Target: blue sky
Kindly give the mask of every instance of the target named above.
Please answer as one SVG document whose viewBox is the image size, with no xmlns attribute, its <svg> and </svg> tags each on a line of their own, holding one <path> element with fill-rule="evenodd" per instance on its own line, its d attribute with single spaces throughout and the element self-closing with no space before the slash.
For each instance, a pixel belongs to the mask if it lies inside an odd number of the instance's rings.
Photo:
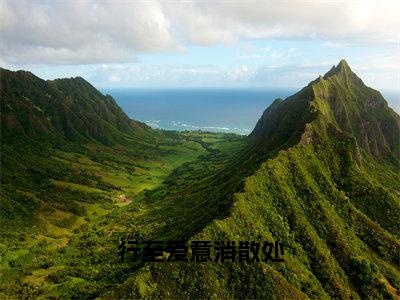
<svg viewBox="0 0 400 300">
<path fill-rule="evenodd" d="M 399 1 L 360 1 L 289 1 L 125 1 L 13 1 L 1 0 L 0 5 L 0 65 L 14 70 L 27 69 L 46 80 L 61 77 L 82 76 L 98 87 L 301 87 L 325 72 L 344 58 L 365 83 L 375 88 L 388 91 L 399 90 Z"/>
</svg>

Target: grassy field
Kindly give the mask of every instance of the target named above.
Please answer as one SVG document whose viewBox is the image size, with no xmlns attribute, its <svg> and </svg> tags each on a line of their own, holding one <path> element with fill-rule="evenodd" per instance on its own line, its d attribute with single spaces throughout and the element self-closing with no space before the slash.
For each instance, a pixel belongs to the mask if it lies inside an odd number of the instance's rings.
<svg viewBox="0 0 400 300">
<path fill-rule="evenodd" d="M 180 192 L 179 185 L 184 185 L 195 176 L 207 173 L 212 168 L 217 170 L 223 165 L 223 161 L 243 145 L 243 138 L 238 135 L 194 132 L 185 133 L 173 133 L 170 139 L 161 140 L 149 151 L 145 153 L 129 148 L 102 148 L 97 145 L 88 145 L 88 151 L 72 152 L 57 150 L 51 153 L 50 158 L 54 163 L 63 165 L 67 170 L 64 175 L 58 174 L 48 179 L 42 193 L 25 188 L 21 190 L 25 196 L 35 200 L 36 209 L 32 217 L 31 227 L 23 226 L 14 229 L 12 237 L 3 234 L 0 245 L 1 265 L 0 277 L 1 295 L 37 296 L 44 295 L 58 295 L 67 291 L 88 285 L 93 288 L 93 278 L 85 273 L 91 270 L 95 273 L 111 273 L 117 278 L 114 267 L 99 261 L 95 264 L 92 259 L 102 253 L 108 262 L 114 260 L 117 237 L 127 234 L 140 227 L 139 233 L 149 236 L 159 235 L 177 214 L 177 210 L 190 208 L 190 203 L 178 203 L 184 199 L 192 201 L 188 198 L 177 199 L 178 205 L 171 204 Z M 181 192 L 190 194 L 196 189 L 195 185 Z M 61 276 L 66 280 L 62 285 L 57 280 Z M 77 263 L 88 268 L 84 270 L 76 267 Z M 94 248 L 81 244 L 93 243 Z M 211 160 L 214 156 L 219 156 L 216 162 Z M 118 272 L 127 267 L 122 265 Z M 154 201 L 149 199 L 149 194 Z"/>
</svg>

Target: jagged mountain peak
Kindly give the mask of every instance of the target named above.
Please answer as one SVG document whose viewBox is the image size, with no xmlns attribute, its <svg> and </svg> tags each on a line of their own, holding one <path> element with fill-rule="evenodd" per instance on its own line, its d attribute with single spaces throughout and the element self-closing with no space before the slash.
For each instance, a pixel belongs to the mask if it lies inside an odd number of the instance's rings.
<svg viewBox="0 0 400 300">
<path fill-rule="evenodd" d="M 351 81 L 356 83 L 359 84 L 364 85 L 364 84 L 360 78 L 354 73 L 346 61 L 346 60 L 342 59 L 339 63 L 338 65 L 332 67 L 322 78 L 326 80 L 336 75 L 337 77 L 347 81 Z"/>
<path fill-rule="evenodd" d="M 322 77 L 326 78 L 340 73 L 351 72 L 353 72 L 352 71 L 346 60 L 342 59 L 337 66 L 335 65 Z"/>
<path fill-rule="evenodd" d="M 276 150 L 293 145 L 301 140 L 301 136 L 307 131 L 309 135 L 317 131 L 321 132 L 321 128 L 335 128 L 335 132 L 341 132 L 354 137 L 361 148 L 367 153 L 377 157 L 388 157 L 392 160 L 398 161 L 400 155 L 398 139 L 400 135 L 400 117 L 387 104 L 381 93 L 365 85 L 362 81 L 351 69 L 345 60 L 341 60 L 339 64 L 335 66 L 322 77 L 317 78 L 300 91 L 280 102 L 275 102 L 266 109 L 249 138 L 268 152 L 272 149 Z"/>
<path fill-rule="evenodd" d="M 347 70 L 351 71 L 350 67 L 345 59 L 341 59 L 339 63 L 336 67 L 336 68 L 339 72 L 342 71 L 347 71 Z"/>
</svg>

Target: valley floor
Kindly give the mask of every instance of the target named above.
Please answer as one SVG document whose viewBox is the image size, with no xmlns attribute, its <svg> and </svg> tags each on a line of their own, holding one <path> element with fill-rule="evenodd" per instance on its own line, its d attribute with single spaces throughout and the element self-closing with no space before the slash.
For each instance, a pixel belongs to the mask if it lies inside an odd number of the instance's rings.
<svg viewBox="0 0 400 300">
<path fill-rule="evenodd" d="M 46 183 L 40 182 L 31 187 L 17 186 L 14 194 L 31 202 L 30 221 L 22 220 L 18 223 L 11 216 L 1 219 L 4 225 L 0 236 L 0 296 L 22 296 L 26 297 L 37 296 L 72 296 L 78 293 L 92 298 L 106 287 L 122 281 L 127 266 L 119 264 L 116 248 L 119 238 L 129 235 L 133 231 L 142 238 L 158 236 L 166 230 L 172 235 L 171 222 L 183 222 L 174 219 L 185 211 L 192 209 L 190 201 L 173 204 L 174 194 L 191 193 L 199 188 L 200 182 L 214 170 L 222 167 L 225 161 L 243 145 L 243 137 L 231 134 L 189 132 L 169 133 L 170 138 L 160 140 L 146 153 L 132 149 L 106 147 L 95 145 L 86 145 L 87 153 L 56 150 L 49 154 L 49 160 L 66 168 L 64 176 L 58 174 L 53 177 L 48 173 Z M 22 208 L 17 200 L 12 204 L 16 215 L 29 208 Z M 202 228 L 189 228 L 187 233 L 188 237 Z M 97 279 L 100 274 L 114 277 Z M 202 226 L 197 221 L 195 226 Z M 181 234 L 181 228 L 176 227 Z"/>
</svg>

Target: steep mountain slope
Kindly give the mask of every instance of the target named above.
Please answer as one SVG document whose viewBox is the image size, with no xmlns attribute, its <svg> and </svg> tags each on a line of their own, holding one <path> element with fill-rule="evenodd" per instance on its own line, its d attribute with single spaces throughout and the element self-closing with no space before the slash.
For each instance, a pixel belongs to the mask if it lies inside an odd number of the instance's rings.
<svg viewBox="0 0 400 300">
<path fill-rule="evenodd" d="M 140 136 L 148 134 L 155 134 L 147 125 L 129 119 L 127 115 L 120 109 L 111 96 L 104 96 L 89 83 L 80 77 L 50 81 L 45 81 L 26 71 L 19 71 L 15 72 L 0 68 L 1 104 L 1 135 L 3 140 L 10 138 L 27 137 L 40 142 L 48 142 L 54 145 L 58 145 L 73 142 L 82 144 L 87 143 L 98 143 L 109 145 L 123 142 L 125 134 Z"/>
<path fill-rule="evenodd" d="M 379 158 L 385 157 L 395 163 L 399 163 L 400 155 L 400 117 L 392 110 L 379 92 L 365 85 L 357 75 L 352 72 L 346 61 L 342 60 L 322 77 L 321 76 L 299 92 L 283 101 L 279 98 L 266 110 L 249 137 L 254 143 L 260 145 L 267 151 L 273 145 L 285 145 L 289 146 L 298 143 L 302 138 L 304 143 L 317 141 L 312 138 L 316 138 L 306 125 L 322 115 L 327 126 L 352 135 L 356 138 L 357 142 L 367 153 Z"/>
<path fill-rule="evenodd" d="M 214 221 L 190 240 L 229 241 L 282 241 L 285 247 L 285 263 L 262 262 L 250 263 L 212 263 L 150 264 L 135 272 L 125 282 L 105 294 L 109 296 L 153 297 L 230 298 L 258 298 L 267 297 L 290 298 L 385 298 L 398 297 L 400 288 L 400 221 L 398 217 L 400 210 L 400 186 L 398 142 L 400 130 L 400 118 L 387 104 L 379 92 L 365 86 L 362 82 L 350 69 L 345 61 L 341 61 L 338 66 L 313 82 L 296 94 L 284 100 L 277 100 L 266 110 L 249 138 L 250 145 L 242 158 L 249 163 L 265 160 L 254 174 L 246 179 L 243 191 L 236 194 L 228 216 L 224 219 Z"/>
</svg>

